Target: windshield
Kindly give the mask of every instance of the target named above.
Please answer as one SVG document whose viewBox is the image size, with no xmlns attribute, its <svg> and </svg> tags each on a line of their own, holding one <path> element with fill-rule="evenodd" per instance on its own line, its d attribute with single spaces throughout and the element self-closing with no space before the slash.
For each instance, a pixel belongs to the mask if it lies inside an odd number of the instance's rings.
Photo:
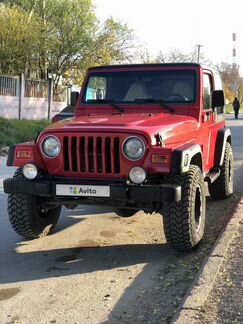
<svg viewBox="0 0 243 324">
<path fill-rule="evenodd" d="M 132 71 L 120 71 L 98 72 L 94 72 L 90 74 L 85 86 L 82 102 L 87 103 L 101 103 L 107 101 L 119 103 L 130 103 L 141 104 L 141 100 L 150 104 L 159 100 L 166 103 L 191 103 L 195 101 L 196 91 L 196 72 L 192 70 L 188 70 L 154 70 Z"/>
</svg>

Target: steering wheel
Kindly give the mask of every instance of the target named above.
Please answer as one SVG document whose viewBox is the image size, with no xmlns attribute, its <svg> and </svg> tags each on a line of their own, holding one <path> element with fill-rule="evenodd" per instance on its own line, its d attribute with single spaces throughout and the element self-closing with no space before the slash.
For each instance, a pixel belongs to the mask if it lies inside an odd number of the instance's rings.
<svg viewBox="0 0 243 324">
<path fill-rule="evenodd" d="M 168 101 L 166 100 L 171 101 L 179 99 L 183 101 L 188 101 L 189 99 L 185 96 L 182 95 L 178 93 L 173 93 L 164 100 Z"/>
</svg>

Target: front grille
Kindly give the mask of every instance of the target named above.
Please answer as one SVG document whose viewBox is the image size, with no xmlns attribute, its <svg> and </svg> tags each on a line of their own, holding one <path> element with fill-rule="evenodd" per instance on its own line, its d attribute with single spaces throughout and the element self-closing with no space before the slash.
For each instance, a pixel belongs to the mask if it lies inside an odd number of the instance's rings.
<svg viewBox="0 0 243 324">
<path fill-rule="evenodd" d="M 88 173 L 113 174 L 111 173 L 120 174 L 120 138 L 115 136 L 95 136 L 63 136 L 63 151 L 64 171 L 67 172 Z"/>
</svg>

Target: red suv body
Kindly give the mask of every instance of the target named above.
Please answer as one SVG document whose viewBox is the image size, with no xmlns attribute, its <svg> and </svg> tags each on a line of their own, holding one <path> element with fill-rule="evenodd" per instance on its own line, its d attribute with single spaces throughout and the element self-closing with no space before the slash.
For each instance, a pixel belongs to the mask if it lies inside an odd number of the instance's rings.
<svg viewBox="0 0 243 324">
<path fill-rule="evenodd" d="M 159 64 L 104 66 L 89 69 L 80 94 L 77 99 L 75 117 L 52 124 L 39 135 L 35 142 L 16 145 L 9 150 L 8 164 L 20 167 L 13 179 L 6 179 L 4 183 L 5 192 L 10 193 L 9 204 L 10 221 L 17 232 L 28 237 L 37 237 L 43 234 L 47 224 L 45 223 L 37 231 L 32 223 L 32 234 L 28 236 L 27 231 L 20 231 L 16 223 L 12 208 L 16 201 L 15 195 L 21 194 L 26 198 L 34 200 L 42 212 L 35 211 L 37 219 L 44 215 L 54 227 L 55 220 L 50 216 L 55 212 L 57 219 L 60 212 L 60 205 L 75 207 L 79 204 L 93 204 L 113 206 L 119 216 L 131 216 L 139 210 L 147 212 L 161 212 L 164 220 L 164 228 L 167 240 L 180 250 L 189 249 L 198 244 L 203 236 L 206 211 L 205 186 L 204 180 L 208 182 L 210 194 L 215 198 L 227 198 L 233 191 L 233 162 L 230 130 L 225 127 L 224 108 L 224 97 L 220 76 L 215 70 L 191 63 Z"/>
</svg>

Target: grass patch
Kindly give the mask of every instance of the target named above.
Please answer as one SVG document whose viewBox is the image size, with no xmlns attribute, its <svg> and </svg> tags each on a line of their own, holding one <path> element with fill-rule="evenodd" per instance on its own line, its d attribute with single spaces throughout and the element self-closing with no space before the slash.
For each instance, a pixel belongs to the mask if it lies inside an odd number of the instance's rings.
<svg viewBox="0 0 243 324">
<path fill-rule="evenodd" d="M 0 147 L 8 146 L 20 143 L 34 140 L 40 131 L 41 131 L 47 126 L 52 122 L 48 120 L 40 120 L 36 121 L 30 120 L 17 120 L 13 119 L 9 120 L 8 119 L 0 118 Z"/>
<path fill-rule="evenodd" d="M 233 113 L 233 108 L 232 103 L 228 103 L 230 104 L 225 105 L 225 113 L 228 114 Z"/>
</svg>

